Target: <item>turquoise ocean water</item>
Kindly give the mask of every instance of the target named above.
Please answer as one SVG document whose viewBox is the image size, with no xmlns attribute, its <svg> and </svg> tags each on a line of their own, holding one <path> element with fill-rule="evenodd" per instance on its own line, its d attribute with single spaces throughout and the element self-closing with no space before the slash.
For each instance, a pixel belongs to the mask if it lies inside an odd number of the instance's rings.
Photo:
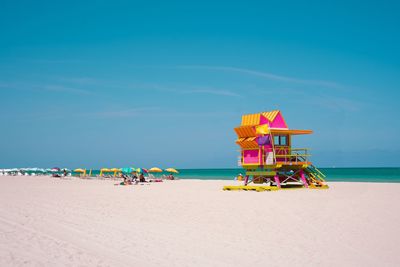
<svg viewBox="0 0 400 267">
<path fill-rule="evenodd" d="M 362 182 L 391 182 L 400 183 L 400 168 L 319 168 L 327 177 L 326 180 L 329 181 Z M 179 169 L 180 172 L 177 176 L 182 179 L 199 179 L 210 180 L 214 179 L 223 180 L 232 180 L 240 173 L 244 174 L 244 169 L 233 168 L 231 169 Z M 91 173 L 95 175 L 100 172 L 96 170 Z M 155 174 L 156 176 L 160 176 L 159 174 Z"/>
<path fill-rule="evenodd" d="M 326 180 L 329 182 L 330 181 L 363 182 L 400 182 L 400 168 L 319 168 L 327 176 Z M 231 180 L 240 173 L 244 174 L 244 170 L 240 169 L 181 169 L 180 172 L 179 177 L 185 179 L 191 179 L 195 178 L 206 179 L 216 179 Z"/>
</svg>

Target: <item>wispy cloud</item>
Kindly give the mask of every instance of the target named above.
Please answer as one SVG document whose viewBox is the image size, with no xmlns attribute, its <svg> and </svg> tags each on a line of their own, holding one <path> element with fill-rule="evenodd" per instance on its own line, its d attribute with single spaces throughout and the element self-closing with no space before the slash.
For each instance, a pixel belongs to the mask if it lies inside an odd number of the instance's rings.
<svg viewBox="0 0 400 267">
<path fill-rule="evenodd" d="M 83 63 L 87 62 L 87 61 L 79 59 L 23 59 L 24 61 L 37 63 L 52 64 L 76 64 Z"/>
<path fill-rule="evenodd" d="M 193 69 L 212 70 L 217 71 L 232 72 L 255 76 L 263 78 L 270 80 L 282 81 L 283 82 L 299 84 L 312 85 L 320 86 L 337 89 L 342 89 L 346 87 L 346 86 L 330 81 L 319 80 L 307 79 L 301 79 L 287 76 L 279 75 L 273 73 L 247 69 L 227 66 L 218 66 L 196 65 L 182 65 L 175 68 L 182 69 Z"/>
<path fill-rule="evenodd" d="M 88 119 L 116 119 L 121 118 L 142 117 L 160 113 L 160 107 L 148 107 L 126 108 L 117 107 L 113 108 L 105 107 L 100 107 L 96 110 L 89 111 L 87 112 L 77 111 L 73 108 L 67 106 L 59 107 L 55 107 L 53 106 L 48 108 L 44 111 L 32 111 L 18 116 L 16 117 L 20 119 L 29 121 L 33 119 L 46 120 L 75 119 L 79 119 L 83 118 Z"/>
<path fill-rule="evenodd" d="M 61 85 L 47 85 L 40 87 L 40 86 L 36 88 L 41 88 L 48 91 L 59 92 L 74 94 L 85 95 L 92 95 L 93 93 L 93 92 L 88 90 L 75 88 L 63 86 Z"/>
<path fill-rule="evenodd" d="M 3 88 L 11 90 L 20 90 L 39 91 L 43 91 L 56 92 L 72 94 L 85 95 L 92 95 L 95 94 L 91 91 L 84 89 L 67 86 L 56 84 L 48 84 L 26 83 L 21 83 L 17 82 L 11 83 L 4 83 L 0 82 L 0 88 Z"/>
<path fill-rule="evenodd" d="M 206 94 L 223 96 L 236 97 L 241 97 L 241 95 L 231 91 L 227 90 L 208 89 L 192 89 L 194 90 L 190 90 L 182 91 L 182 93 L 189 94 Z"/>
<path fill-rule="evenodd" d="M 64 82 L 77 84 L 80 85 L 93 85 L 104 84 L 104 81 L 101 81 L 101 80 L 89 77 L 66 77 L 58 76 L 60 77 L 56 77 L 58 81 Z"/>
<path fill-rule="evenodd" d="M 113 119 L 133 117 L 164 118 L 177 118 L 200 117 L 223 117 L 237 115 L 235 112 L 211 111 L 206 111 L 192 112 L 172 110 L 168 108 L 164 108 L 156 106 L 150 106 L 146 107 L 142 107 L 123 109 L 115 109 L 109 110 L 97 111 L 86 113 L 76 113 L 73 115 L 83 117 L 81 116 L 99 119 Z"/>
<path fill-rule="evenodd" d="M 341 96 L 334 96 L 330 94 L 323 92 L 325 93 L 313 94 L 307 96 L 307 105 L 315 107 L 322 110 L 329 110 L 335 112 L 359 112 L 366 108 L 366 103 L 361 101 L 348 98 Z M 304 92 L 293 92 L 293 97 L 288 99 L 288 101 L 296 105 L 300 105 L 304 104 Z"/>
<path fill-rule="evenodd" d="M 233 91 L 229 90 L 221 89 L 206 87 L 201 87 L 188 85 L 184 85 L 166 86 L 158 84 L 151 84 L 149 85 L 141 85 L 140 88 L 152 89 L 155 90 L 174 93 L 183 94 L 204 94 L 221 96 L 234 97 L 241 97 L 241 95 Z"/>
<path fill-rule="evenodd" d="M 135 108 L 123 109 L 115 110 L 117 109 L 111 110 L 101 111 L 86 113 L 82 113 L 78 115 L 83 116 L 84 116 L 100 118 L 117 118 L 136 117 L 141 116 L 149 114 L 149 112 L 156 111 L 160 109 L 159 107 L 138 107 L 140 108 Z"/>
<path fill-rule="evenodd" d="M 31 115 L 33 117 L 43 119 L 58 119 L 76 117 L 80 118 L 84 117 L 92 119 L 120 119 L 137 117 L 144 118 L 170 118 L 168 119 L 177 118 L 198 118 L 209 117 L 213 118 L 218 117 L 237 116 L 238 114 L 234 112 L 212 111 L 208 111 L 190 112 L 173 110 L 167 109 L 161 107 L 153 106 L 155 107 L 148 106 L 150 107 L 127 108 L 123 109 L 119 108 L 111 109 L 89 112 L 74 112 L 72 111 L 67 114 L 66 113 L 58 114 L 53 114 L 49 115 L 48 113 Z"/>
<path fill-rule="evenodd" d="M 310 98 L 310 103 L 316 106 L 318 106 L 322 108 L 337 112 L 342 111 L 353 112 L 357 112 L 361 110 L 363 106 L 363 103 L 353 100 L 345 98 L 340 97 L 326 96 L 327 97 L 321 96 L 315 96 Z"/>
<path fill-rule="evenodd" d="M 10 89 L 14 89 L 15 85 L 14 83 L 9 83 L 1 82 L 0 80 L 0 88 Z"/>
<path fill-rule="evenodd" d="M 75 85 L 80 86 L 89 85 L 93 85 L 110 88 L 116 89 L 147 90 L 152 90 L 162 92 L 166 92 L 178 94 L 204 94 L 220 96 L 235 97 L 241 97 L 241 95 L 231 90 L 222 89 L 202 86 L 197 86 L 185 84 L 172 84 L 148 83 L 125 83 L 104 80 L 100 80 L 96 78 L 86 77 L 64 77 L 60 76 L 55 78 L 60 82 L 64 82 Z"/>
</svg>

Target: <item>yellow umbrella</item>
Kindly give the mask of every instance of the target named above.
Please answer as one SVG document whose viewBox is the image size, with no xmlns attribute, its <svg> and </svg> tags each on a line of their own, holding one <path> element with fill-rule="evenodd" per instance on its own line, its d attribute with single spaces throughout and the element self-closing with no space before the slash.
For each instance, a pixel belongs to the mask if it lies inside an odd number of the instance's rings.
<svg viewBox="0 0 400 267">
<path fill-rule="evenodd" d="M 166 169 L 165 170 L 165 171 L 173 173 L 179 173 L 176 169 L 172 168 L 168 168 Z"/>
<path fill-rule="evenodd" d="M 112 172 L 114 172 L 114 178 L 116 176 L 117 172 L 121 172 L 121 170 L 117 168 L 113 168 L 109 170 Z"/>
<path fill-rule="evenodd" d="M 162 169 L 161 169 L 157 167 L 153 167 L 149 169 L 148 172 L 162 172 Z"/>
<path fill-rule="evenodd" d="M 85 176 L 86 176 L 86 170 L 78 168 L 79 169 L 75 169 L 74 172 L 79 173 L 80 173 L 80 177 Z"/>
<path fill-rule="evenodd" d="M 108 172 L 111 172 L 111 170 L 107 168 L 102 168 L 100 171 L 100 175 L 101 177 L 104 173 Z"/>
</svg>

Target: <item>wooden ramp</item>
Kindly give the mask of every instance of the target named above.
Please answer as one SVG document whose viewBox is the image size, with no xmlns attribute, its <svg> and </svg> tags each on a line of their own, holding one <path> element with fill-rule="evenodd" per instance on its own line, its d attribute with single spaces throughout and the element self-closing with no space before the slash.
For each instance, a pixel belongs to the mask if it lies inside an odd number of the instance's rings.
<svg viewBox="0 0 400 267">
<path fill-rule="evenodd" d="M 309 189 L 329 189 L 329 186 L 325 184 L 321 185 L 317 185 L 311 184 L 309 185 Z"/>
<path fill-rule="evenodd" d="M 223 190 L 232 191 L 242 190 L 247 191 L 255 191 L 259 192 L 264 191 L 275 191 L 280 189 L 274 186 L 252 186 L 246 185 L 248 186 L 240 185 L 233 185 L 231 186 L 225 186 L 224 185 Z"/>
<path fill-rule="evenodd" d="M 246 185 L 248 186 L 240 185 L 232 185 L 228 186 L 224 186 L 223 189 L 225 191 L 237 191 L 241 190 L 248 191 L 254 191 L 259 192 L 268 191 L 287 190 L 300 189 L 304 189 L 304 187 L 285 187 L 279 188 L 275 186 L 264 186 L 260 185 L 258 186 L 254 186 Z M 313 185 L 309 185 L 308 189 L 329 189 L 328 185 L 318 186 Z"/>
</svg>

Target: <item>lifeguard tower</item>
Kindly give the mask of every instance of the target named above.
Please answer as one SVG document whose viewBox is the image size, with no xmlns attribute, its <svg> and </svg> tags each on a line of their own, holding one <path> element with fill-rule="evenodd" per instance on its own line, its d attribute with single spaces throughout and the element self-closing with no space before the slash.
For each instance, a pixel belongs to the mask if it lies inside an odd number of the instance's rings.
<svg viewBox="0 0 400 267">
<path fill-rule="evenodd" d="M 275 109 L 274 111 L 243 115 L 241 125 L 234 129 L 238 137 L 236 142 L 240 147 L 240 156 L 238 161 L 238 165 L 243 167 L 246 173 L 244 186 L 226 186 L 223 190 L 254 190 L 258 191 L 269 190 L 275 190 L 287 188 L 313 188 L 317 189 L 328 188 L 324 179 L 325 175 L 312 164 L 309 159 L 309 149 L 305 148 L 292 148 L 292 136 L 299 135 L 311 134 L 312 130 L 301 130 L 289 129 L 280 111 Z"/>
</svg>

